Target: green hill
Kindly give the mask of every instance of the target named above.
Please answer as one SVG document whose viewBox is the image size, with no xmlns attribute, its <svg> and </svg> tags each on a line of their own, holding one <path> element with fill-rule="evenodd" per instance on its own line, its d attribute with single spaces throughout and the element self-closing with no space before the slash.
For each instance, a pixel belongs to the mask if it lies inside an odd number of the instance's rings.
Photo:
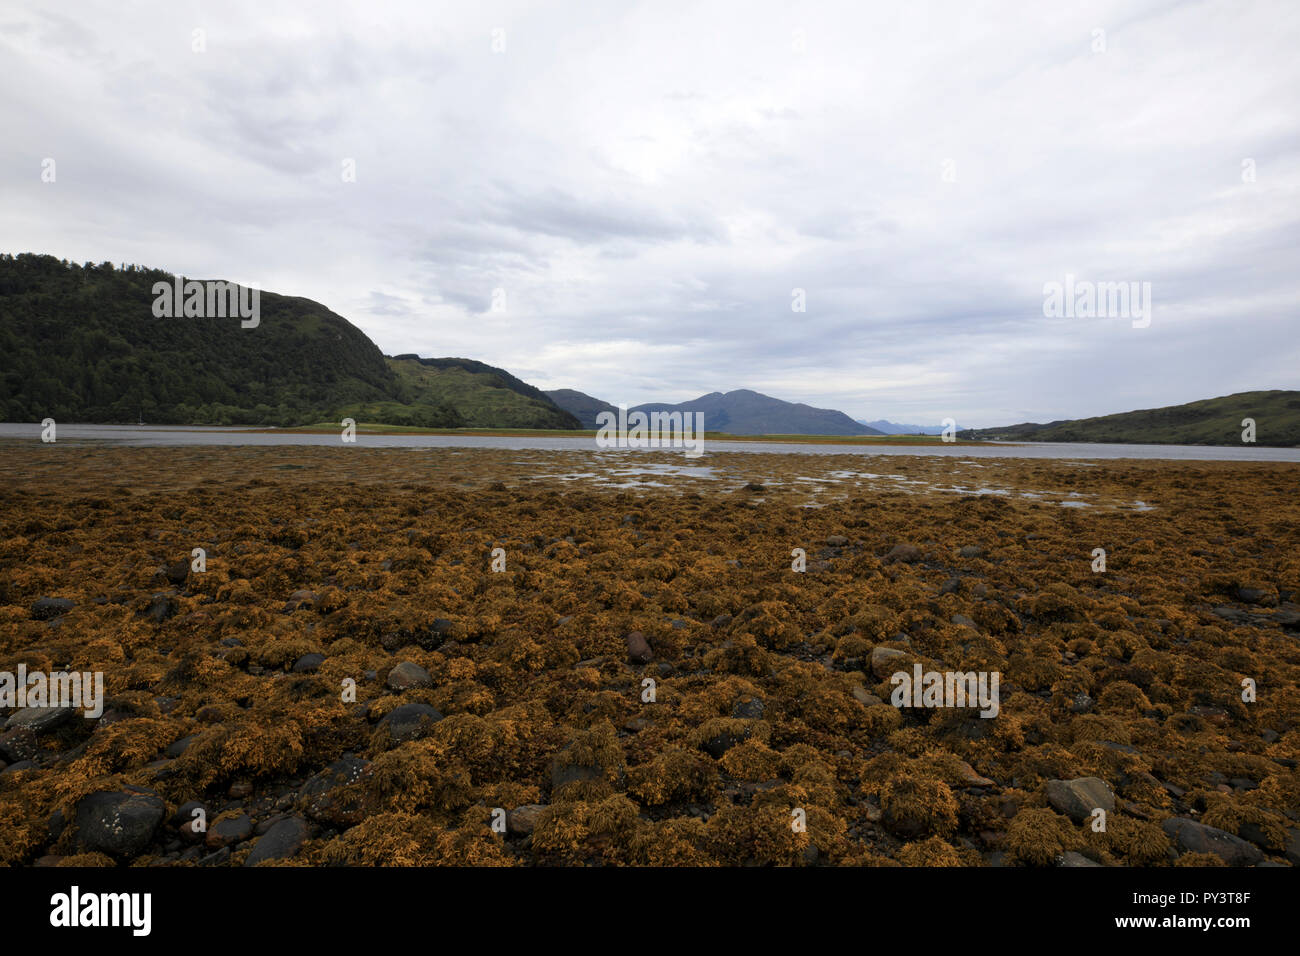
<svg viewBox="0 0 1300 956">
<path fill-rule="evenodd" d="M 409 398 L 445 404 L 454 408 L 465 427 L 498 428 L 577 429 L 582 426 L 576 417 L 560 408 L 543 392 L 500 369 L 473 360 L 458 358 L 422 358 L 409 354 L 388 358 L 388 365 L 398 377 L 400 387 Z"/>
<path fill-rule="evenodd" d="M 418 360 L 413 356 L 389 360 L 361 330 L 316 301 L 260 291 L 257 325 L 243 328 L 240 318 L 155 317 L 155 282 L 172 283 L 175 277 L 165 271 L 108 263 L 79 265 L 40 254 L 0 255 L 0 420 L 110 423 L 197 424 L 291 426 L 351 417 L 358 421 L 440 428 L 472 426 L 578 428 L 577 421 L 550 402 L 544 394 L 503 371 L 466 359 Z"/>
<path fill-rule="evenodd" d="M 574 415 L 580 422 L 584 429 L 594 430 L 598 428 L 597 417 L 601 412 L 612 411 L 616 416 L 618 412 L 617 407 L 579 391 L 572 389 L 549 390 L 546 395 L 560 407 Z"/>
<path fill-rule="evenodd" d="M 1287 447 L 1300 446 L 1300 391 L 1269 390 L 1246 392 L 1174 406 L 1134 411 L 1078 420 L 1057 421 L 1045 424 L 1029 423 L 959 432 L 959 438 L 1020 441 L 1211 445 L 1242 445 L 1243 419 L 1254 419 L 1257 445 Z"/>
</svg>

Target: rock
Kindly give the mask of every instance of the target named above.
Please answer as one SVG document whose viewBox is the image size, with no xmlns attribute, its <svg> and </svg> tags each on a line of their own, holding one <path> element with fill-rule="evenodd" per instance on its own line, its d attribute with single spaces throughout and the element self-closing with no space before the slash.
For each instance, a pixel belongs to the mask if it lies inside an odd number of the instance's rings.
<svg viewBox="0 0 1300 956">
<path fill-rule="evenodd" d="M 55 729 L 68 721 L 77 712 L 75 707 L 23 707 L 14 712 L 5 723 L 5 729 L 25 728 L 38 735 Z"/>
<path fill-rule="evenodd" d="M 198 734 L 193 734 L 182 738 L 169 745 L 165 751 L 165 755 L 170 758 L 174 759 L 183 755 L 198 737 Z"/>
<path fill-rule="evenodd" d="M 533 832 L 541 814 L 548 806 L 542 804 L 528 804 L 516 808 L 507 812 L 507 828 L 509 833 L 520 835 L 527 835 Z"/>
<path fill-rule="evenodd" d="M 1288 831 L 1288 842 L 1283 852 L 1287 860 L 1295 866 L 1300 866 L 1300 828 L 1290 828 Z"/>
<path fill-rule="evenodd" d="M 410 689 L 431 687 L 434 681 L 425 669 L 409 661 L 403 661 L 391 670 L 387 679 L 387 685 L 392 691 L 400 692 Z"/>
<path fill-rule="evenodd" d="M 100 791 L 84 797 L 77 806 L 75 817 L 78 841 L 87 849 L 123 858 L 136 857 L 149 846 L 165 815 L 165 805 L 159 797 L 149 793 L 118 791 Z"/>
<path fill-rule="evenodd" d="M 957 768 L 959 779 L 962 786 L 973 787 L 985 787 L 994 785 L 996 781 L 979 775 L 969 763 L 959 760 Z"/>
<path fill-rule="evenodd" d="M 425 704 L 416 702 L 403 705 L 396 708 L 381 719 L 380 726 L 387 726 L 395 743 L 415 739 L 424 735 L 432 724 L 443 719 L 443 715 L 434 708 Z"/>
<path fill-rule="evenodd" d="M 940 586 L 939 591 L 940 595 L 959 592 L 961 585 L 961 578 L 954 576 L 949 578 Z"/>
<path fill-rule="evenodd" d="M 298 658 L 292 666 L 292 672 L 297 673 L 314 673 L 325 660 L 325 655 L 318 653 L 309 653 Z"/>
<path fill-rule="evenodd" d="M 901 666 L 906 656 L 904 652 L 882 646 L 876 646 L 872 651 L 870 660 L 872 673 L 878 678 L 883 679 L 891 675 Z"/>
<path fill-rule="evenodd" d="M 1266 729 L 1261 733 L 1261 737 L 1266 744 L 1271 744 L 1275 743 L 1280 739 L 1280 735 L 1274 730 L 1270 729 Z"/>
<path fill-rule="evenodd" d="M 845 546 L 849 543 L 849 539 L 842 535 L 830 535 L 825 540 L 825 545 L 832 547 L 841 547 Z"/>
<path fill-rule="evenodd" d="M 230 784 L 227 791 L 227 797 L 231 800 L 244 800 L 251 796 L 253 792 L 253 786 L 251 782 L 246 780 L 237 780 Z"/>
<path fill-rule="evenodd" d="M 195 810 L 202 809 L 207 813 L 205 805 L 200 801 L 194 800 L 182 804 L 168 821 L 169 825 L 179 828 L 195 819 L 194 814 Z"/>
<path fill-rule="evenodd" d="M 196 865 L 203 866 L 210 866 L 221 865 L 229 861 L 233 851 L 228 847 L 222 847 L 215 852 L 199 859 Z"/>
<path fill-rule="evenodd" d="M 1069 706 L 1070 712 L 1077 714 L 1087 713 L 1093 707 L 1094 701 L 1088 694 L 1080 692 L 1073 697 Z M 1131 752 L 1138 752 L 1131 748 Z"/>
<path fill-rule="evenodd" d="M 36 733 L 28 727 L 16 727 L 0 735 L 0 757 L 14 763 L 33 760 L 40 752 Z"/>
<path fill-rule="evenodd" d="M 1109 813 L 1113 812 L 1115 805 L 1114 794 L 1103 780 L 1095 777 L 1080 777 L 1068 781 L 1058 780 L 1050 780 L 1046 786 L 1046 794 L 1049 804 L 1055 809 L 1067 815 L 1076 823 L 1081 823 L 1092 816 L 1094 809 L 1100 808 Z"/>
<path fill-rule="evenodd" d="M 181 559 L 174 563 L 168 564 L 163 566 L 162 571 L 163 576 L 172 584 L 178 588 L 183 586 L 187 581 L 190 571 L 190 561 L 187 559 Z"/>
<path fill-rule="evenodd" d="M 344 788 L 369 776 L 371 761 L 351 755 L 346 755 L 308 780 L 299 790 L 303 808 L 309 817 L 322 824 L 342 828 L 353 826 L 362 822 L 367 814 L 361 794 L 354 791 L 349 793 L 339 792 Z"/>
<path fill-rule="evenodd" d="M 318 595 L 313 591 L 305 589 L 299 589 L 291 594 L 286 605 L 286 609 L 290 610 L 307 609 L 314 609 L 319 599 Z"/>
<path fill-rule="evenodd" d="M 1261 862 L 1264 857 L 1260 850 L 1246 841 L 1225 831 L 1183 818 L 1168 818 L 1161 825 L 1163 830 L 1183 852 L 1210 853 L 1220 857 L 1228 866 L 1250 866 Z"/>
<path fill-rule="evenodd" d="M 1248 624 L 1252 622 L 1252 616 L 1247 612 L 1240 609 L 1229 606 L 1221 606 L 1213 608 L 1213 613 L 1217 616 L 1231 623 Z"/>
<path fill-rule="evenodd" d="M 704 741 L 702 745 L 703 749 L 716 759 L 721 757 L 731 748 L 749 738 L 752 732 L 749 727 L 745 727 L 740 733 L 733 733 L 729 731 L 723 731 Z"/>
<path fill-rule="evenodd" d="M 872 706 L 884 703 L 884 701 L 876 695 L 872 694 L 859 684 L 855 684 L 851 691 L 853 697 L 865 706 Z"/>
<path fill-rule="evenodd" d="M 653 652 L 643 633 L 639 631 L 630 631 L 625 638 L 628 662 L 632 664 L 644 664 L 650 662 L 653 658 Z"/>
<path fill-rule="evenodd" d="M 744 485 L 744 490 L 751 492 L 758 493 L 764 492 L 766 490 L 763 484 L 756 482 L 751 482 Z"/>
<path fill-rule="evenodd" d="M 291 817 L 276 824 L 258 839 L 251 852 L 245 861 L 244 866 L 254 866 L 263 861 L 288 858 L 295 856 L 310 834 L 310 828 L 306 821 L 296 817 Z"/>
<path fill-rule="evenodd" d="M 146 617 L 155 622 L 160 623 L 176 615 L 179 611 L 179 606 L 173 601 L 170 593 L 162 593 L 154 595 L 146 608 L 140 612 L 140 616 Z"/>
<path fill-rule="evenodd" d="M 970 618 L 961 614 L 953 614 L 950 622 L 956 625 L 974 628 L 977 627 L 976 623 Z"/>
<path fill-rule="evenodd" d="M 1056 857 L 1055 861 L 1055 865 L 1059 867 L 1071 868 L 1078 867 L 1098 867 L 1102 865 L 1090 859 L 1075 851 L 1068 851 Z"/>
<path fill-rule="evenodd" d="M 1273 592 L 1264 589 L 1245 587 L 1236 588 L 1236 597 L 1241 602 L 1254 605 L 1271 605 L 1276 603 L 1276 598 Z"/>
<path fill-rule="evenodd" d="M 746 719 L 758 719 L 763 717 L 766 711 L 766 706 L 763 700 L 753 696 L 741 698 L 734 704 L 731 714 L 733 718 Z"/>
<path fill-rule="evenodd" d="M 72 600 L 64 598 L 41 597 L 31 605 L 30 613 L 33 620 L 44 621 L 57 617 L 71 610 L 76 605 Z"/>
<path fill-rule="evenodd" d="M 885 563 L 899 562 L 914 563 L 922 560 L 922 551 L 916 546 L 909 543 L 901 543 L 894 546 L 884 559 Z"/>
<path fill-rule="evenodd" d="M 961 558 L 971 559 L 981 557 L 983 553 L 982 548 L 972 545 L 967 545 L 959 549 L 958 553 Z"/>
<path fill-rule="evenodd" d="M 215 822 L 209 828 L 204 842 L 209 849 L 217 849 L 224 846 L 230 846 L 241 842 L 247 839 L 252 835 L 253 825 L 251 818 L 242 812 L 239 816 Z"/>
</svg>

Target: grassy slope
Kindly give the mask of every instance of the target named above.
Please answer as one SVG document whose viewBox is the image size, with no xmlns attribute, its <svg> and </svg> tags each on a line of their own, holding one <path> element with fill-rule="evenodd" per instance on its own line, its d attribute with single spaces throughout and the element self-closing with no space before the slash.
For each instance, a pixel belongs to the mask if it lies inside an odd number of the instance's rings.
<svg viewBox="0 0 1300 956">
<path fill-rule="evenodd" d="M 408 400 L 446 405 L 455 410 L 463 427 L 480 428 L 569 429 L 579 424 L 570 415 L 552 404 L 539 392 L 536 396 L 523 393 L 486 366 L 479 366 L 486 371 L 474 371 L 461 367 L 440 367 L 423 364 L 414 359 L 388 357 L 388 366 L 396 375 L 404 395 Z M 365 416 L 353 415 L 359 422 Z"/>
<path fill-rule="evenodd" d="M 1256 424 L 1256 443 L 1260 445 L 1293 447 L 1300 444 L 1300 391 L 1272 390 L 1241 393 L 1164 408 L 1140 410 L 1080 420 L 1043 424 L 1031 423 L 961 432 L 961 437 L 1062 442 L 1231 445 L 1242 445 L 1242 419 L 1253 418 Z"/>
</svg>

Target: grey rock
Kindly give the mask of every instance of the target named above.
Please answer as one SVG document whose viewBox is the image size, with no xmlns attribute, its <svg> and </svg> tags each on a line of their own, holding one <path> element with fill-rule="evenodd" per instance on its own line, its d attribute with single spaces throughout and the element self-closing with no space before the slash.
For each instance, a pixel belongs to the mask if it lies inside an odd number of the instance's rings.
<svg viewBox="0 0 1300 956">
<path fill-rule="evenodd" d="M 9 717 L 5 724 L 5 729 L 26 728 L 39 735 L 55 729 L 68 721 L 78 711 L 71 707 L 24 707 L 19 709 Z"/>
<path fill-rule="evenodd" d="M 253 831 L 253 822 L 245 812 L 240 815 L 213 823 L 208 829 L 205 842 L 209 848 L 214 849 L 239 843 L 249 838 Z"/>
<path fill-rule="evenodd" d="M 49 620 L 70 611 L 76 604 L 70 599 L 62 598 L 42 597 L 33 603 L 30 610 L 32 619 L 40 621 Z"/>
<path fill-rule="evenodd" d="M 410 661 L 403 661 L 391 670 L 387 679 L 387 686 L 392 690 L 399 692 L 414 688 L 424 688 L 433 686 L 433 680 L 425 669 Z"/>
<path fill-rule="evenodd" d="M 431 725 L 443 719 L 443 715 L 434 708 L 422 703 L 415 702 L 399 706 L 381 719 L 380 726 L 387 726 L 395 742 L 402 742 L 424 736 Z"/>
<path fill-rule="evenodd" d="M 1101 808 L 1109 814 L 1114 810 L 1115 804 L 1114 794 L 1104 781 L 1095 777 L 1080 777 L 1068 781 L 1058 780 L 1049 781 L 1046 786 L 1046 794 L 1049 804 L 1058 811 L 1067 815 L 1077 824 L 1091 817 L 1095 808 Z"/>
<path fill-rule="evenodd" d="M 897 670 L 901 665 L 906 655 L 902 651 L 877 645 L 871 652 L 871 671 L 877 677 L 883 679 Z"/>
<path fill-rule="evenodd" d="M 317 653 L 309 653 L 298 658 L 291 669 L 295 673 L 314 673 L 326 659 L 324 654 Z"/>
<path fill-rule="evenodd" d="M 1056 866 L 1065 868 L 1088 867 L 1098 867 L 1102 865 L 1075 851 L 1068 851 L 1056 857 L 1055 862 Z"/>
<path fill-rule="evenodd" d="M 290 858 L 297 853 L 310 834 L 310 827 L 306 821 L 296 817 L 291 817 L 277 823 L 258 839 L 251 852 L 245 861 L 244 866 L 254 866 L 263 861 Z"/>
<path fill-rule="evenodd" d="M 1228 866 L 1249 866 L 1262 862 L 1263 856 L 1260 850 L 1246 841 L 1226 831 L 1183 818 L 1165 819 L 1161 825 L 1165 833 L 1173 839 L 1178 848 L 1184 852 L 1209 853 L 1219 856 Z"/>
<path fill-rule="evenodd" d="M 150 793 L 115 791 L 102 791 L 85 796 L 78 804 L 75 815 L 78 839 L 87 849 L 125 858 L 134 857 L 148 847 L 165 815 L 165 805 L 161 799 Z"/>
</svg>

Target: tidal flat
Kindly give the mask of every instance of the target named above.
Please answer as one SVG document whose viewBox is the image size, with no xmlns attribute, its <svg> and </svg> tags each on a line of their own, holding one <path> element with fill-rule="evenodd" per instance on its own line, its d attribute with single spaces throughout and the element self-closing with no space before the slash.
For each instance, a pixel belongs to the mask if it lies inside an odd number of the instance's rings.
<svg viewBox="0 0 1300 956">
<path fill-rule="evenodd" d="M 756 454 L 711 450 L 696 460 L 670 453 L 339 446 L 104 447 L 9 441 L 0 445 L 0 673 L 103 673 L 103 712 L 0 710 L 0 862 L 21 865 L 535 865 L 1282 866 L 1300 864 L 1300 466 L 1288 463 Z M 998 674 L 996 716 L 963 706 L 893 706 L 893 674 L 922 672 Z"/>
</svg>

